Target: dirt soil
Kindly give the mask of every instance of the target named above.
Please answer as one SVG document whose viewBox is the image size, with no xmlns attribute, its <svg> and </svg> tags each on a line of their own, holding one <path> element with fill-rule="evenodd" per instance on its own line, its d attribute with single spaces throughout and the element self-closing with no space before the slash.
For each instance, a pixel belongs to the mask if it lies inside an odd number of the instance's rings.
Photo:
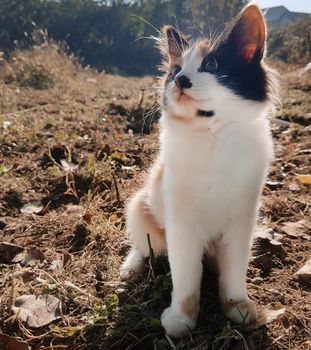
<svg viewBox="0 0 311 350">
<path fill-rule="evenodd" d="M 275 159 L 263 192 L 259 221 L 261 235 L 255 243 L 248 273 L 248 287 L 250 296 L 262 307 L 268 306 L 281 315 L 270 323 L 254 328 L 233 325 L 222 315 L 217 297 L 217 277 L 206 269 L 202 289 L 202 303 L 197 329 L 181 340 L 171 339 L 164 334 L 159 321 L 162 310 L 169 305 L 171 285 L 168 263 L 165 258 L 146 262 L 146 272 L 138 282 L 130 284 L 122 283 L 118 275 L 118 268 L 129 247 L 124 230 L 124 206 L 128 198 L 141 184 L 148 168 L 157 153 L 157 91 L 152 77 L 138 78 L 127 78 L 100 73 L 81 68 L 72 57 L 67 57 L 56 45 L 46 45 L 27 52 L 19 52 L 13 61 L 0 63 L 0 241 L 17 245 L 17 253 L 10 245 L 0 255 L 0 348 L 11 350 L 30 349 L 159 349 L 175 349 L 296 350 L 311 349 L 311 287 L 309 283 L 298 278 L 295 274 L 310 257 L 310 184 L 305 176 L 311 174 L 311 114 L 311 78 L 306 74 L 300 75 L 298 67 L 275 64 L 281 73 L 281 98 L 284 106 L 278 108 L 276 115 L 281 121 L 272 121 L 272 132 L 275 144 Z M 50 294 L 62 301 L 61 317 L 42 327 L 32 328 L 11 311 L 16 297 L 29 294 L 39 295 Z M 5 334 L 13 338 L 5 346 Z"/>
</svg>

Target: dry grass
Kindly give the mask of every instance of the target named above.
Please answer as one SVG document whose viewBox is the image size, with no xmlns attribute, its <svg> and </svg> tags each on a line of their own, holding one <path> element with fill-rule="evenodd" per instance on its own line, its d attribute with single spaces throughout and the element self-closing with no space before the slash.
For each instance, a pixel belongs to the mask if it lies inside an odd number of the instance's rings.
<svg viewBox="0 0 311 350">
<path fill-rule="evenodd" d="M 73 58 L 68 58 L 56 45 L 46 45 L 27 52 L 17 53 L 16 59 L 2 67 L 0 85 L 1 102 L 0 128 L 2 127 L 0 149 L 0 240 L 21 245 L 26 250 L 35 245 L 45 256 L 44 261 L 33 261 L 28 265 L 0 264 L 0 331 L 23 339 L 34 349 L 208 349 L 287 349 L 294 350 L 310 348 L 310 325 L 311 305 L 305 301 L 310 300 L 310 286 L 297 280 L 293 274 L 307 260 L 310 249 L 309 232 L 305 232 L 305 238 L 286 236 L 282 230 L 282 223 L 290 221 L 309 220 L 309 187 L 298 185 L 297 174 L 310 174 L 310 103 L 308 97 L 310 81 L 303 81 L 297 73 L 285 72 L 282 84 L 284 107 L 278 111 L 278 117 L 297 124 L 285 125 L 273 124 L 273 133 L 276 145 L 276 160 L 265 188 L 260 220 L 285 236 L 282 247 L 277 249 L 259 242 L 260 256 L 251 260 L 248 278 L 250 294 L 260 305 L 272 304 L 286 306 L 286 312 L 280 319 L 258 329 L 252 330 L 232 325 L 222 316 L 217 299 L 217 278 L 207 270 L 204 277 L 202 306 L 197 330 L 182 340 L 173 340 L 165 336 L 159 322 L 161 311 L 169 304 L 171 287 L 169 267 L 165 258 L 155 262 L 154 269 L 155 277 L 151 274 L 148 261 L 145 276 L 136 284 L 125 284 L 119 281 L 118 266 L 128 247 L 124 233 L 124 202 L 143 180 L 144 174 L 157 152 L 157 127 L 149 136 L 141 134 L 143 111 L 149 112 L 156 99 L 152 78 L 126 78 L 102 74 L 82 69 Z M 64 305 L 62 319 L 39 330 L 28 329 L 12 315 L 10 308 L 17 295 L 50 293 L 59 297 Z M 15 79 L 7 80 L 7 75 L 15 76 L 21 64 L 28 63 L 43 65 L 53 76 L 54 85 L 44 91 L 22 86 Z M 41 200 L 45 209 L 39 214 L 25 215 L 20 212 L 21 205 L 32 200 Z M 64 160 L 79 165 L 77 170 L 66 170 L 60 162 Z M 10 127 L 2 128 L 4 122 L 10 122 Z M 142 102 L 141 89 L 145 90 Z M 139 133 L 130 132 L 130 127 Z"/>
</svg>

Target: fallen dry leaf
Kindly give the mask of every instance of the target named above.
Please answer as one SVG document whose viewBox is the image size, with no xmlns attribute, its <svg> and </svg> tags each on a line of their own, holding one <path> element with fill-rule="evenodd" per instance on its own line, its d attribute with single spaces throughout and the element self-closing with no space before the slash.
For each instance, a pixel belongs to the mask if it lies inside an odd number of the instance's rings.
<svg viewBox="0 0 311 350">
<path fill-rule="evenodd" d="M 62 314 L 62 305 L 60 300 L 54 296 L 50 295 L 41 295 L 37 296 L 33 295 L 23 295 L 17 298 L 16 298 L 12 307 L 13 313 L 17 315 L 20 320 L 26 323 L 26 325 L 32 328 L 38 328 L 46 325 L 60 318 Z"/>
<path fill-rule="evenodd" d="M 258 328 L 262 326 L 263 325 L 271 323 L 277 319 L 282 315 L 284 314 L 286 309 L 283 305 L 266 305 L 263 309 L 259 310 L 259 313 L 258 318 L 254 323 L 250 325 L 250 328 Z"/>
<path fill-rule="evenodd" d="M 305 345 L 310 346 L 311 349 L 311 340 L 308 340 L 302 343 L 304 344 L 301 345 Z"/>
<path fill-rule="evenodd" d="M 114 151 L 116 152 L 111 153 L 111 158 L 116 161 L 120 162 L 121 164 L 125 164 L 124 163 L 126 160 L 126 156 L 122 153 L 118 151 Z"/>
<path fill-rule="evenodd" d="M 1 242 L 0 245 L 0 263 L 13 263 L 20 262 L 23 258 L 23 254 L 24 248 L 20 246 L 13 244 L 5 242 Z"/>
<path fill-rule="evenodd" d="M 63 267 L 62 265 L 62 261 L 58 259 L 56 260 L 54 260 L 52 261 L 50 266 L 49 269 L 53 271 L 59 272 L 61 271 Z"/>
<path fill-rule="evenodd" d="M 22 277 L 24 284 L 28 283 L 28 282 L 32 281 L 35 275 L 35 273 L 30 271 L 25 271 L 22 275 Z"/>
<path fill-rule="evenodd" d="M 68 253 L 64 253 L 62 257 L 62 265 L 64 268 L 71 259 L 72 259 L 70 254 Z"/>
<path fill-rule="evenodd" d="M 20 210 L 23 214 L 28 215 L 32 214 L 36 214 L 40 213 L 43 209 L 43 206 L 41 202 L 39 201 L 32 201 L 28 203 L 27 203 L 22 206 Z"/>
<path fill-rule="evenodd" d="M 88 230 L 87 229 L 83 224 L 78 224 L 75 228 L 74 232 L 74 236 L 70 242 L 71 246 L 69 250 L 69 252 L 74 252 L 83 249 L 83 248 L 87 243 Z"/>
<path fill-rule="evenodd" d="M 297 178 L 299 182 L 303 185 L 311 185 L 311 175 L 298 175 Z"/>
<path fill-rule="evenodd" d="M 296 273 L 296 274 L 299 278 L 300 279 L 306 282 L 311 282 L 311 258 L 309 258 L 309 259 Z"/>
<path fill-rule="evenodd" d="M 92 218 L 92 213 L 90 211 L 86 211 L 83 216 L 83 218 L 86 222 L 90 223 Z"/>
<path fill-rule="evenodd" d="M 22 341 L 8 335 L 1 333 L 0 334 L 0 349 L 3 350 L 29 350 L 30 348 L 26 342 Z"/>
<path fill-rule="evenodd" d="M 254 233 L 254 237 L 255 239 L 260 238 L 267 239 L 271 239 L 272 237 L 273 230 L 272 229 L 267 227 L 268 226 L 264 226 L 260 225 L 262 226 L 257 226 L 255 231 Z"/>
<path fill-rule="evenodd" d="M 272 229 L 265 226 L 258 226 L 255 231 L 254 234 L 254 238 L 257 240 L 263 240 L 268 242 L 273 245 L 282 245 L 282 241 L 283 237 L 281 234 L 275 233 Z"/>
<path fill-rule="evenodd" d="M 34 260 L 38 260 L 42 262 L 43 261 L 45 260 L 45 256 L 41 250 L 39 248 L 35 247 L 31 247 L 24 258 L 21 263 L 22 266 L 27 266 L 30 262 Z"/>
<path fill-rule="evenodd" d="M 275 245 L 282 245 L 283 236 L 282 235 L 277 233 L 273 233 L 272 239 L 270 239 L 270 244 Z"/>
<path fill-rule="evenodd" d="M 283 314 L 285 313 L 286 308 L 281 306 L 277 308 L 269 307 L 265 308 L 265 315 L 266 319 L 265 324 L 271 323 L 272 322 L 278 318 Z"/>
<path fill-rule="evenodd" d="M 304 220 L 299 220 L 301 221 L 293 222 L 285 222 L 281 227 L 282 231 L 286 233 L 288 235 L 292 237 L 302 237 L 306 239 L 310 239 L 310 235 L 311 225 L 308 221 Z"/>
</svg>

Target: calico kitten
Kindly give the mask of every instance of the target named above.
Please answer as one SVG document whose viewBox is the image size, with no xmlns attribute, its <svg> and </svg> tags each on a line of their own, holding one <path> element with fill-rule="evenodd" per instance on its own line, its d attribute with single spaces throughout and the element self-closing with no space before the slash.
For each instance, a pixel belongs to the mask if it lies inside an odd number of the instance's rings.
<svg viewBox="0 0 311 350">
<path fill-rule="evenodd" d="M 142 270 L 145 258 L 150 253 L 146 234 L 150 234 L 151 245 L 156 255 L 168 253 L 173 285 L 171 305 L 162 313 L 161 322 L 169 336 L 180 337 L 195 327 L 199 310 L 202 269 L 202 257 L 205 252 L 213 253 L 218 263 L 220 299 L 224 312 L 232 321 L 249 323 L 257 318 L 256 305 L 247 297 L 246 276 L 252 235 L 256 222 L 260 194 L 266 177 L 268 167 L 273 157 L 273 148 L 267 115 L 272 105 L 271 73 L 264 63 L 266 40 L 266 27 L 264 19 L 258 7 L 252 4 L 245 7 L 224 33 L 217 40 L 210 42 L 204 40 L 190 44 L 182 34 L 172 27 L 166 26 L 163 30 L 162 52 L 164 57 L 166 74 L 163 80 L 163 98 L 160 140 L 160 152 L 150 171 L 146 184 L 129 202 L 127 209 L 127 231 L 132 242 L 132 248 L 121 267 L 121 278 L 127 280 L 137 276 Z"/>
</svg>

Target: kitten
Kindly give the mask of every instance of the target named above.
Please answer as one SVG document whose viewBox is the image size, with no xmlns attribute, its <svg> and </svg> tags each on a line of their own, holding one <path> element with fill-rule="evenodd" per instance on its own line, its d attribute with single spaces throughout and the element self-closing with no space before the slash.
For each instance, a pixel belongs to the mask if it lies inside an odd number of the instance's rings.
<svg viewBox="0 0 311 350">
<path fill-rule="evenodd" d="M 245 7 L 224 33 L 215 41 L 202 40 L 191 45 L 181 33 L 169 26 L 164 27 L 162 52 L 164 57 L 166 74 L 163 80 L 163 98 L 160 140 L 160 152 L 150 171 L 146 184 L 129 202 L 127 209 L 127 231 L 132 242 L 132 248 L 120 269 L 121 279 L 128 280 L 141 273 L 145 258 L 150 253 L 146 234 L 150 234 L 151 247 L 156 255 L 168 253 L 173 285 L 171 305 L 162 313 L 161 322 L 168 335 L 176 337 L 182 336 L 195 327 L 199 310 L 202 269 L 202 257 L 205 252 L 213 253 L 218 264 L 220 297 L 224 312 L 234 322 L 252 322 L 257 318 L 256 305 L 247 297 L 246 276 L 252 234 L 256 223 L 259 200 L 269 164 L 273 158 L 273 148 L 267 115 L 272 105 L 272 74 L 263 61 L 266 43 L 266 27 L 264 19 L 258 7 L 252 4 Z"/>
</svg>

